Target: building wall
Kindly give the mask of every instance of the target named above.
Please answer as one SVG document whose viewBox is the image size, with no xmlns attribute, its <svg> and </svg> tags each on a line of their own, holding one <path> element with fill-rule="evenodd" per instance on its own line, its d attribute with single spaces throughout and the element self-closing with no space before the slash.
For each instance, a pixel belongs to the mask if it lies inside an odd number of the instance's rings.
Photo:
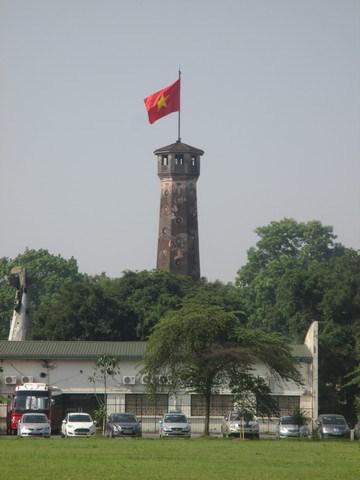
<svg viewBox="0 0 360 480">
<path fill-rule="evenodd" d="M 89 377 L 94 374 L 95 360 L 53 360 L 46 362 L 42 360 L 2 360 L 1 364 L 2 370 L 0 374 L 0 395 L 6 396 L 15 390 L 15 385 L 5 385 L 5 377 L 14 376 L 17 380 L 17 384 L 21 384 L 22 376 L 32 376 L 34 382 L 48 383 L 59 388 L 66 395 L 84 394 L 91 395 L 104 393 L 104 387 L 103 382 L 99 380 L 95 384 L 89 381 Z M 279 381 L 275 379 L 262 363 L 254 366 L 255 373 L 268 381 L 273 394 L 282 400 L 282 404 L 286 405 L 286 400 L 291 405 L 299 401 L 299 406 L 312 421 L 317 417 L 317 382 L 318 354 L 317 339 L 318 331 L 316 322 L 313 323 L 306 337 L 305 342 L 313 357 L 304 358 L 299 364 L 299 368 L 304 380 L 302 385 L 297 385 L 292 382 Z M 120 374 L 109 380 L 107 387 L 109 413 L 116 411 L 125 411 L 128 396 L 137 394 L 139 399 L 145 398 L 146 385 L 142 383 L 141 366 L 139 359 L 128 359 L 120 362 Z M 162 407 L 166 410 L 180 409 L 192 419 L 193 425 L 193 430 L 201 432 L 203 427 L 203 416 L 192 414 L 192 403 L 191 394 L 182 391 L 175 395 L 168 395 L 165 384 L 160 393 L 166 396 L 167 404 Z M 153 414 L 144 415 L 143 423 L 144 431 L 157 431 L 160 410 Z M 218 412 L 212 416 L 211 425 L 211 431 L 219 431 L 222 416 Z M 135 384 L 124 384 L 124 377 L 135 378 Z M 225 397 L 232 393 L 227 388 L 223 388 L 219 393 Z M 270 431 L 275 429 L 276 425 L 268 423 L 262 428 Z"/>
</svg>

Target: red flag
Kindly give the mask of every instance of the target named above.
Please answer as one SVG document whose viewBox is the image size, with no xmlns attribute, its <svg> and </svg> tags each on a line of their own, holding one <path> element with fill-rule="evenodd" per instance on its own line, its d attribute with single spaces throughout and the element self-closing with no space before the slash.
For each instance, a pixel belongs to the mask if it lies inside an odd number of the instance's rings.
<svg viewBox="0 0 360 480">
<path fill-rule="evenodd" d="M 150 95 L 144 99 L 145 106 L 148 113 L 149 121 L 151 124 L 163 117 L 169 114 L 180 110 L 180 78 L 175 83 L 157 92 Z"/>
</svg>

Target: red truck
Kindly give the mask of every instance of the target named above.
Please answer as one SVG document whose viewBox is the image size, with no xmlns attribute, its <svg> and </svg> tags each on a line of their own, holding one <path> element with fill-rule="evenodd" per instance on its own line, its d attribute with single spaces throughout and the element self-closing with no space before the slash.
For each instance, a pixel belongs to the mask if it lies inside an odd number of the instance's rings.
<svg viewBox="0 0 360 480">
<path fill-rule="evenodd" d="M 17 426 L 19 421 L 24 413 L 42 413 L 46 414 L 51 422 L 52 427 L 52 431 L 57 432 L 60 428 L 62 418 L 59 409 L 55 407 L 54 393 L 60 394 L 60 392 L 54 388 L 44 383 L 25 383 L 22 385 L 16 386 L 13 394 L 9 397 L 7 413 L 7 435 L 15 435 L 17 432 Z"/>
</svg>

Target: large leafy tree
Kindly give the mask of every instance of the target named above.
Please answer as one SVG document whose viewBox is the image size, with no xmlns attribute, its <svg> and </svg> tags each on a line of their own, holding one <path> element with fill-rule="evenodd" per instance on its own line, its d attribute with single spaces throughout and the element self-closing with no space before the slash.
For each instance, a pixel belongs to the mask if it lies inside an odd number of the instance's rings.
<svg viewBox="0 0 360 480">
<path fill-rule="evenodd" d="M 346 414 L 350 420 L 354 415 L 353 403 L 355 392 L 355 386 L 347 386 L 347 376 L 356 366 L 355 348 L 356 342 L 356 333 L 360 325 L 360 253 L 347 248 L 338 243 L 331 227 L 324 226 L 318 221 L 303 223 L 290 219 L 284 219 L 256 230 L 260 238 L 255 247 L 249 250 L 247 264 L 239 270 L 236 283 L 240 290 L 250 326 L 265 328 L 266 330 L 280 332 L 297 340 L 302 340 L 312 320 L 318 320 L 320 325 L 320 353 L 319 357 L 320 399 L 320 410 L 325 411 L 335 411 Z"/>
<path fill-rule="evenodd" d="M 151 330 L 165 312 L 169 310 L 179 308 L 183 297 L 192 284 L 192 279 L 185 277 L 180 277 L 164 272 L 127 272 L 121 278 L 110 279 L 105 274 L 94 277 L 84 277 L 74 282 L 66 284 L 54 295 L 38 307 L 38 327 L 34 333 L 37 338 L 45 338 L 67 340 L 73 339 L 94 340 L 143 340 L 148 336 Z"/>
<path fill-rule="evenodd" d="M 188 303 L 179 310 L 168 312 L 156 326 L 149 339 L 144 361 L 144 371 L 151 377 L 150 388 L 156 389 L 157 385 L 156 379 L 163 373 L 169 377 L 171 387 L 175 392 L 179 387 L 203 395 L 206 403 L 205 416 L 205 434 L 209 435 L 209 424 L 211 395 L 217 392 L 221 386 L 228 385 L 236 390 L 239 384 L 246 385 L 250 392 L 258 391 L 264 392 L 263 383 L 257 378 L 251 369 L 258 360 L 262 361 L 273 374 L 288 380 L 302 381 L 296 368 L 295 361 L 291 355 L 289 345 L 279 335 L 243 327 L 237 316 L 217 306 L 211 306 L 204 304 Z"/>
<path fill-rule="evenodd" d="M 4 257 L 0 259 L 0 280 L 8 275 L 13 267 L 18 265 L 26 268 L 29 282 L 30 300 L 30 314 L 32 319 L 32 323 L 35 329 L 39 318 L 37 316 L 39 307 L 43 302 L 48 301 L 55 295 L 62 286 L 84 277 L 78 271 L 77 261 L 73 258 L 65 259 L 59 255 L 54 255 L 43 249 L 38 250 L 26 249 L 24 253 L 20 254 L 15 258 L 11 259 Z M 6 281 L 0 284 L 0 338 L 7 338 L 9 331 L 9 325 L 12 314 L 14 294 L 14 289 L 9 286 Z"/>
<path fill-rule="evenodd" d="M 37 314 L 37 322 L 33 330 L 34 339 L 67 340 L 133 340 L 135 336 L 135 318 L 133 313 L 126 303 L 116 298 L 94 278 L 82 278 L 77 281 L 64 285 L 52 296 L 45 299 L 39 306 Z"/>
</svg>

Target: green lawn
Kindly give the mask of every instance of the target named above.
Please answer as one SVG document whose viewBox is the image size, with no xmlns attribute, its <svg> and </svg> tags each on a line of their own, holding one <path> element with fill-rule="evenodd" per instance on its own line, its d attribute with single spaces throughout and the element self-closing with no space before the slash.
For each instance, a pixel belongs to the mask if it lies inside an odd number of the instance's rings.
<svg viewBox="0 0 360 480">
<path fill-rule="evenodd" d="M 249 441 L 214 439 L 170 439 L 166 440 L 85 438 L 81 439 L 23 439 L 1 437 L 0 442 L 0 479 L 5 480 L 11 479 L 52 480 L 109 480 L 116 479 L 173 480 L 232 479 L 261 480 L 276 479 L 305 480 L 309 479 L 320 480 L 350 479 L 355 480 L 360 478 L 360 442 L 338 441 L 278 441 L 272 440 Z"/>
</svg>

